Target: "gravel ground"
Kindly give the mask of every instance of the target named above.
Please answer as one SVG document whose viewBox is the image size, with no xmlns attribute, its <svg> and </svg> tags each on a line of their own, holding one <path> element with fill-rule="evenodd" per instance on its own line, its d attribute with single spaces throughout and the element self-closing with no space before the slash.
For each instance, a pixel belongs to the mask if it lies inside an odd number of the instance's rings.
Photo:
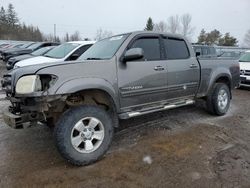
<svg viewBox="0 0 250 188">
<path fill-rule="evenodd" d="M 8 106 L 8 102 L 0 99 L 0 187 L 108 187 L 187 187 L 250 187 L 250 109 L 249 90 L 234 90 L 231 107 L 228 114 L 222 117 L 215 117 L 206 113 L 203 102 L 199 101 L 196 105 L 181 108 L 152 114 L 120 122 L 121 126 L 116 131 L 113 143 L 109 151 L 101 161 L 86 167 L 74 167 L 65 162 L 57 152 L 53 142 L 53 132 L 48 128 L 40 125 L 24 130 L 14 130 L 8 127 L 3 123 L 1 115 L 3 109 Z"/>
</svg>

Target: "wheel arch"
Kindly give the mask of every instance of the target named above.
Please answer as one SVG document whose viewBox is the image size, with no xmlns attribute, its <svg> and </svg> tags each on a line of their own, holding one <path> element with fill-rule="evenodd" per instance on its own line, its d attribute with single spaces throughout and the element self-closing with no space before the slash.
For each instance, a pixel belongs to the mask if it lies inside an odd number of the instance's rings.
<svg viewBox="0 0 250 188">
<path fill-rule="evenodd" d="M 119 101 L 116 96 L 117 96 L 117 92 L 115 91 L 114 87 L 111 83 L 106 80 L 98 78 L 79 78 L 77 79 L 70 80 L 66 82 L 65 82 L 56 90 L 56 94 L 63 94 L 72 95 L 78 93 L 88 93 L 88 94 L 92 92 L 101 94 L 102 96 L 106 96 L 106 97 L 114 106 L 116 111 L 119 111 L 119 106 L 120 108 Z"/>
<path fill-rule="evenodd" d="M 213 88 L 216 83 L 223 83 L 227 85 L 229 89 L 230 93 L 230 98 L 232 98 L 232 92 L 231 94 L 232 84 L 232 76 L 231 78 L 230 74 L 226 73 L 220 73 L 222 74 L 217 74 L 219 75 L 215 76 L 209 87 L 208 92 L 209 93 Z"/>
</svg>

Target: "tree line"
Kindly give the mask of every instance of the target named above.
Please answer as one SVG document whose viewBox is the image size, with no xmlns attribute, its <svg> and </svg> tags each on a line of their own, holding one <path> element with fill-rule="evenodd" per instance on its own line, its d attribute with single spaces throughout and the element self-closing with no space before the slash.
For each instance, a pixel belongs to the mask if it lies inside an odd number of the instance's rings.
<svg viewBox="0 0 250 188">
<path fill-rule="evenodd" d="M 12 4 L 9 4 L 6 10 L 3 6 L 2 6 L 0 10 L 0 39 L 9 40 L 21 40 L 36 41 L 40 41 L 44 38 L 41 32 L 38 27 L 35 27 L 31 25 L 27 25 L 24 23 L 20 23 L 20 20 Z"/>
<path fill-rule="evenodd" d="M 86 38 L 82 39 L 79 32 L 77 31 L 70 35 L 67 32 L 65 36 L 61 38 L 57 36 L 55 36 L 51 34 L 45 34 L 41 32 L 39 28 L 32 25 L 26 25 L 25 23 L 21 23 L 17 13 L 14 8 L 13 4 L 9 4 L 6 9 L 2 6 L 1 5 L 0 12 L 0 39 L 3 40 L 11 40 L 32 41 L 54 41 L 58 42 L 65 41 L 90 40 Z"/>
<path fill-rule="evenodd" d="M 195 29 L 196 28 L 191 25 L 192 17 L 190 14 L 184 14 L 180 16 L 179 15 L 171 16 L 165 21 L 161 21 L 157 23 L 154 23 L 151 17 L 149 17 L 146 23 L 144 30 L 150 31 L 154 31 L 167 32 L 175 34 L 180 34 L 184 36 L 190 41 L 194 34 Z M 207 32 L 203 29 L 202 29 L 199 35 L 196 43 L 208 45 L 230 46 L 237 46 L 238 44 L 238 40 L 228 32 L 224 34 L 223 34 L 219 31 L 215 29 L 209 32 Z M 250 30 L 247 30 L 249 31 L 245 34 L 244 41 L 244 46 L 249 47 L 250 47 Z"/>
<path fill-rule="evenodd" d="M 175 34 L 180 34 L 191 40 L 192 37 L 194 33 L 195 27 L 192 27 L 191 23 L 192 19 L 192 16 L 189 14 L 184 14 L 180 16 L 179 15 L 171 16 L 165 21 L 163 21 L 163 20 L 157 23 L 154 23 L 151 17 L 148 18 L 145 29 L 144 30 L 152 31 L 167 32 Z"/>
<path fill-rule="evenodd" d="M 0 39 L 3 40 L 43 41 L 54 41 L 59 42 L 64 41 L 91 40 L 88 38 L 82 38 L 79 32 L 77 31 L 70 35 L 67 31 L 63 37 L 55 36 L 51 34 L 46 34 L 42 33 L 38 27 L 31 25 L 26 25 L 25 23 L 21 23 L 17 13 L 14 8 L 13 4 L 8 4 L 7 8 L 1 7 L 0 10 Z M 148 19 L 144 30 L 152 31 L 169 32 L 175 34 L 180 34 L 191 40 L 194 34 L 195 28 L 191 25 L 192 20 L 192 16 L 189 14 L 184 14 L 180 16 L 178 15 L 171 16 L 165 20 L 156 23 L 155 24 L 150 16 Z M 209 32 L 207 32 L 203 29 L 202 29 L 197 39 L 197 43 L 210 45 L 231 46 L 237 46 L 238 41 L 235 37 L 231 36 L 229 32 L 224 34 L 217 30 L 216 29 Z M 103 30 L 101 27 L 97 31 L 94 39 L 99 40 L 113 35 L 112 31 Z M 246 34 L 244 38 L 244 44 L 246 47 L 250 47 L 250 29 Z"/>
<path fill-rule="evenodd" d="M 229 32 L 228 32 L 223 35 L 220 31 L 216 30 L 216 29 L 210 32 L 207 32 L 203 29 L 202 29 L 199 36 L 198 37 L 198 43 L 202 44 L 211 45 L 216 44 L 214 45 L 225 46 L 236 46 L 238 42 L 238 41 L 235 37 L 231 36 Z"/>
</svg>

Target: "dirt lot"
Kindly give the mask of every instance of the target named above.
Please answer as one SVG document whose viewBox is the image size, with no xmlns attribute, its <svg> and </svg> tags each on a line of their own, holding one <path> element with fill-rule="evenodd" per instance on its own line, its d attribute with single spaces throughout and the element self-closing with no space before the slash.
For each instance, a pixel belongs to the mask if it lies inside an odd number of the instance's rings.
<svg viewBox="0 0 250 188">
<path fill-rule="evenodd" d="M 195 105 L 168 111 L 153 114 L 120 122 L 121 126 L 116 132 L 114 141 L 107 155 L 100 161 L 90 166 L 84 167 L 75 167 L 66 163 L 57 152 L 53 143 L 53 133 L 49 128 L 40 125 L 24 130 L 12 130 L 3 123 L 1 113 L 7 107 L 8 102 L 0 99 L 0 187 L 109 187 L 214 187 L 250 187 L 250 108 L 250 91 L 244 90 L 234 90 L 232 104 L 229 113 L 223 117 L 214 117 L 206 113 L 203 102 L 199 102 Z"/>
</svg>

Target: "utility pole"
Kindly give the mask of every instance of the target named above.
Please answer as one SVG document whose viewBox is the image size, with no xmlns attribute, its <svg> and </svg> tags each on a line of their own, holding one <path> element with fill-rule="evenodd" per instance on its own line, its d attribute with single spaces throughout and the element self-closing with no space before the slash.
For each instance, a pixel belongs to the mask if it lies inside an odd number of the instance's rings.
<svg viewBox="0 0 250 188">
<path fill-rule="evenodd" d="M 54 24 L 54 42 L 56 42 L 56 24 Z"/>
</svg>

